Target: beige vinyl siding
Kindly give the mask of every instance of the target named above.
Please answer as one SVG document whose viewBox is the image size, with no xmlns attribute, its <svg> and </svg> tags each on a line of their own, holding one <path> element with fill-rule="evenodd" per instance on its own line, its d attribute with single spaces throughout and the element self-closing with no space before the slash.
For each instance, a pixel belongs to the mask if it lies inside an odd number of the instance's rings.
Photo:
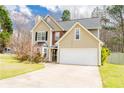
<svg viewBox="0 0 124 93">
<path fill-rule="evenodd" d="M 49 46 L 50 42 L 50 29 L 45 23 L 41 21 L 34 29 L 33 32 L 33 38 L 34 36 L 33 40 L 35 43 L 35 32 L 42 31 L 47 31 L 48 33 L 48 38 L 47 42 Z"/>
<path fill-rule="evenodd" d="M 54 31 L 62 31 L 62 30 L 53 20 L 49 17 L 46 18 L 47 23 L 48 23 L 53 27 Z"/>
<path fill-rule="evenodd" d="M 97 48 L 97 62 L 100 62 L 99 57 L 100 50 L 99 49 L 99 41 L 98 41 L 94 38 L 82 28 L 78 25 L 77 25 L 63 38 L 64 39 L 60 41 L 59 44 L 59 48 Z M 75 40 L 75 35 L 74 37 L 75 33 L 75 28 L 80 28 L 80 40 Z"/>
<path fill-rule="evenodd" d="M 82 29 L 79 25 L 77 25 L 71 30 L 73 31 L 70 31 L 68 35 L 66 35 L 64 39 L 61 41 L 60 40 L 59 46 L 60 44 L 60 48 L 98 48 L 99 42 L 95 40 L 92 36 L 85 31 L 84 31 L 83 27 Z M 80 40 L 75 40 L 75 28 L 80 28 L 81 32 L 80 30 Z"/>
<path fill-rule="evenodd" d="M 97 37 L 98 37 L 98 29 L 90 29 L 89 31 L 94 35 Z"/>
<path fill-rule="evenodd" d="M 49 31 L 50 29 L 45 23 L 41 21 L 34 29 L 33 31 L 37 32 L 40 31 Z"/>
</svg>

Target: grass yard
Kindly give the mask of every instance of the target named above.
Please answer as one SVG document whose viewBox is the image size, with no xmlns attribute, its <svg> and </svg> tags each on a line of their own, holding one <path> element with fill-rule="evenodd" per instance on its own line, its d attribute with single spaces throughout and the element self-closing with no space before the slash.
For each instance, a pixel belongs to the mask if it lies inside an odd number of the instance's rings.
<svg viewBox="0 0 124 93">
<path fill-rule="evenodd" d="M 102 77 L 103 85 L 104 88 L 124 88 L 124 65 L 110 64 L 104 64 L 104 65 L 100 67 L 100 72 Z"/>
<path fill-rule="evenodd" d="M 5 54 L 0 54 L 0 79 L 3 79 L 16 76 L 22 74 L 36 70 L 40 69 L 44 67 L 42 64 L 31 64 L 19 63 L 19 59 L 18 61 L 15 57 L 15 55 Z"/>
</svg>

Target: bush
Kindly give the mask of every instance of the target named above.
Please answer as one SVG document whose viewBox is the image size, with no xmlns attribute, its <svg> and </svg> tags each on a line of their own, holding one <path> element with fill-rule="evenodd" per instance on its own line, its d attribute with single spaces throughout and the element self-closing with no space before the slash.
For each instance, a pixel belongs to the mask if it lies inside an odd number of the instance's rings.
<svg viewBox="0 0 124 93">
<path fill-rule="evenodd" d="M 42 53 L 36 53 L 36 56 L 35 54 L 32 60 L 33 62 L 38 63 L 42 62 L 43 58 L 41 54 Z"/>
<path fill-rule="evenodd" d="M 23 55 L 17 56 L 17 59 L 21 61 L 19 62 L 27 63 L 25 64 L 34 63 L 39 63 L 43 61 L 43 58 L 41 53 L 34 53 L 32 56 L 28 55 Z"/>
<path fill-rule="evenodd" d="M 22 56 L 18 56 L 17 59 L 18 59 L 22 62 L 28 60 L 29 56 L 30 55 L 20 55 Z"/>
<path fill-rule="evenodd" d="M 101 60 L 102 66 L 103 64 L 108 62 L 108 57 L 110 54 L 110 50 L 107 48 L 103 47 L 101 51 Z"/>
</svg>

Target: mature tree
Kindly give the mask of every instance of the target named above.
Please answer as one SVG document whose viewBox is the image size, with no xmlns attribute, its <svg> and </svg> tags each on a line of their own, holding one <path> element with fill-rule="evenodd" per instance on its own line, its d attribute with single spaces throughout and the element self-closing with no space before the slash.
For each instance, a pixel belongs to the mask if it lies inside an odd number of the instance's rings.
<svg viewBox="0 0 124 93">
<path fill-rule="evenodd" d="M 61 18 L 62 18 L 63 21 L 67 21 L 70 20 L 70 11 L 68 10 L 64 10 Z"/>
<path fill-rule="evenodd" d="M 102 30 L 101 28 L 100 35 L 100 39 L 105 42 L 105 46 L 109 47 L 112 51 L 116 51 L 115 50 L 118 52 L 123 52 L 123 48 L 124 46 L 121 45 L 123 45 L 122 42 L 123 38 L 122 40 L 122 33 L 120 24 L 121 22 L 120 20 L 121 18 L 119 14 L 120 14 L 117 7 L 123 7 L 121 6 L 101 6 L 94 8 L 94 9 L 92 13 L 91 17 L 99 17 L 101 19 L 100 23 L 101 21 Z"/>
<path fill-rule="evenodd" d="M 15 20 L 16 24 L 16 30 L 14 30 L 10 41 L 10 45 L 12 49 L 17 56 L 17 57 L 21 62 L 25 61 L 29 63 L 34 62 L 38 63 L 40 61 L 41 63 L 40 58 L 42 57 L 38 57 L 41 55 L 39 53 L 38 55 L 37 48 L 36 50 L 35 46 L 32 45 L 32 38 L 30 30 L 28 26 L 30 26 L 25 22 L 28 21 L 23 19 L 23 14 L 20 21 L 20 19 Z M 26 61 L 27 60 L 29 61 Z"/>
<path fill-rule="evenodd" d="M 13 17 L 17 18 L 15 21 L 14 19 L 15 25 L 16 26 L 13 32 L 12 36 L 10 40 L 10 45 L 12 49 L 17 56 L 18 59 L 23 60 L 27 59 L 27 55 L 28 57 L 30 50 L 31 52 L 31 34 L 29 30 L 28 28 L 27 30 L 28 27 L 26 23 L 26 20 L 22 19 L 24 18 L 22 14 L 21 17 L 19 16 L 21 15 L 15 15 L 17 14 L 13 15 Z M 19 18 L 18 20 L 17 16 L 19 17 Z"/>
<path fill-rule="evenodd" d="M 104 6 L 97 7 L 99 6 L 95 7 L 91 14 L 91 17 L 96 17 L 101 19 L 101 24 L 103 27 L 103 28 L 107 26 L 107 23 L 109 23 L 108 14 L 106 8 L 108 7 Z"/>
<path fill-rule="evenodd" d="M 24 31 L 14 31 L 14 32 L 11 38 L 11 46 L 13 50 L 19 59 L 21 59 L 22 57 L 22 61 L 24 56 L 25 58 L 28 54 L 29 56 L 29 53 L 31 49 L 30 46 L 31 48 L 31 35 L 29 31 L 28 31 L 22 30 Z"/>
<path fill-rule="evenodd" d="M 13 50 L 17 57 L 20 61 L 21 62 L 26 61 L 26 63 L 32 63 L 33 62 L 38 63 L 42 61 L 43 61 L 43 57 L 41 55 L 40 51 L 38 51 L 37 47 L 34 45 L 33 47 L 32 42 L 31 35 L 30 31 L 24 30 L 20 30 L 18 31 L 14 31 L 12 37 L 11 36 L 11 40 L 10 44 Z"/>
<path fill-rule="evenodd" d="M 12 22 L 9 16 L 9 14 L 7 10 L 4 6 L 0 5 L 0 30 L 3 30 L 1 31 L 3 32 L 0 31 L 0 52 L 2 52 L 5 46 L 6 48 L 7 44 L 8 43 L 13 30 L 12 26 Z"/>
<path fill-rule="evenodd" d="M 8 10 L 4 7 L 5 6 L 0 5 L 0 19 L 1 29 L 4 31 L 8 31 L 6 32 L 12 33 L 13 29 L 12 26 L 12 22 L 10 18 Z"/>
<path fill-rule="evenodd" d="M 121 52 L 124 52 L 124 6 L 122 5 L 111 5 L 113 6 L 109 6 L 107 9 L 110 16 L 113 21 L 113 23 L 114 23 L 116 27 L 116 32 L 117 30 L 119 34 L 120 33 L 117 38 L 120 38 L 122 43 L 121 44 Z M 122 39 L 121 40 L 121 38 L 122 38 Z"/>
<path fill-rule="evenodd" d="M 6 32 L 0 32 L 0 53 L 2 53 L 5 46 L 6 47 L 7 46 L 10 38 L 10 33 Z"/>
<path fill-rule="evenodd" d="M 99 8 L 98 6 L 94 8 L 91 14 L 91 17 L 102 17 L 103 15 L 102 16 L 103 12 L 101 9 L 102 8 Z"/>
</svg>

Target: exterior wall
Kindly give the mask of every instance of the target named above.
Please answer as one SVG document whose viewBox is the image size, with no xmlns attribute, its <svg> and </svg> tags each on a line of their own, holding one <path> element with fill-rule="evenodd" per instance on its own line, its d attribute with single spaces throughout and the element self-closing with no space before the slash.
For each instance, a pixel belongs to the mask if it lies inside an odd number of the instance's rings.
<svg viewBox="0 0 124 93">
<path fill-rule="evenodd" d="M 50 29 L 46 24 L 41 21 L 34 29 L 32 33 L 32 38 L 33 36 L 32 40 L 33 38 L 33 44 L 36 43 L 35 38 L 35 32 L 42 31 L 47 31 L 48 33 L 48 37 L 47 42 L 49 46 L 50 44 Z"/>
<path fill-rule="evenodd" d="M 62 30 L 53 20 L 49 17 L 47 17 L 46 20 L 49 24 L 53 27 L 54 31 L 62 31 Z"/>
<path fill-rule="evenodd" d="M 60 40 L 59 46 L 60 44 L 60 48 L 98 48 L 99 46 L 99 42 L 95 40 L 92 36 L 85 31 L 84 31 L 83 27 L 82 29 L 79 25 L 75 25 L 77 26 L 73 28 L 71 32 L 70 30 L 70 32 L 61 42 Z M 75 38 L 74 34 L 75 36 L 75 28 L 80 28 L 81 32 L 80 30 L 80 40 L 75 40 L 74 36 Z"/>
<path fill-rule="evenodd" d="M 98 29 L 89 29 L 90 32 L 97 37 L 99 37 L 98 34 Z"/>
<path fill-rule="evenodd" d="M 57 41 L 55 39 L 55 33 L 58 32 L 60 33 L 60 38 L 64 35 L 66 31 L 56 31 L 52 32 L 53 37 L 52 40 L 52 42 L 53 46 Z"/>
<path fill-rule="evenodd" d="M 41 21 L 34 29 L 33 31 L 35 32 L 42 31 L 49 31 L 50 30 L 48 26 L 43 22 Z"/>
<path fill-rule="evenodd" d="M 82 29 L 79 25 L 77 25 L 70 31 L 71 32 L 67 34 L 69 35 L 65 36 L 66 37 L 62 39 L 64 40 L 60 41 L 59 45 L 59 49 L 62 48 L 97 48 L 97 57 L 98 63 L 96 64 L 100 65 L 101 63 L 101 57 L 100 59 L 101 54 L 101 50 L 99 46 L 99 42 L 95 40 L 92 36 L 85 31 L 84 31 L 83 27 Z M 81 32 L 80 30 L 80 40 L 75 40 L 74 36 L 75 38 L 74 33 L 75 35 L 75 28 L 80 28 Z M 59 58 L 60 54 L 60 52 L 58 49 L 58 55 L 57 60 L 59 64 L 60 56 Z"/>
</svg>

